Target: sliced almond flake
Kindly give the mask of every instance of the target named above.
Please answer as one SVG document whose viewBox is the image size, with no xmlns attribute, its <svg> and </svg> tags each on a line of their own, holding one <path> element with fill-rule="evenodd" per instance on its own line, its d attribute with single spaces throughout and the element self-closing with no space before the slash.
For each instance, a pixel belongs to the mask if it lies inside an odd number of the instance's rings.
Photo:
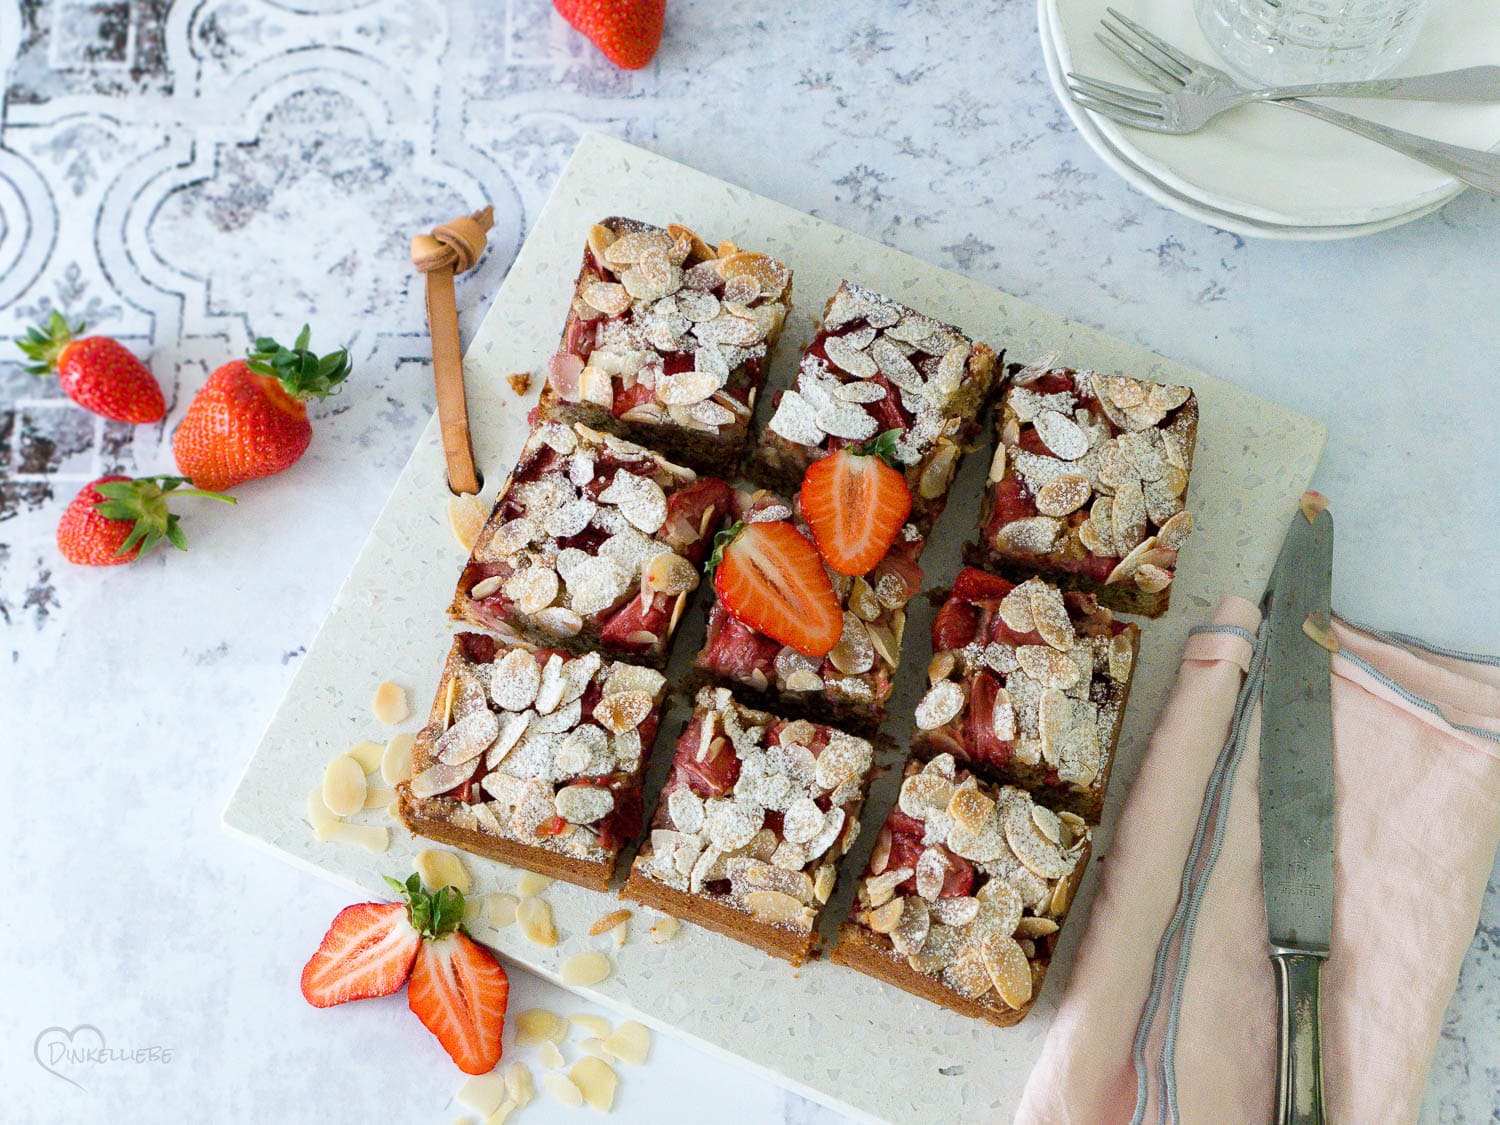
<svg viewBox="0 0 1500 1125">
<path fill-rule="evenodd" d="M 996 803 L 975 788 L 955 789 L 947 808 L 947 813 L 957 828 L 977 830 L 983 827 L 993 815 Z"/>
<path fill-rule="evenodd" d="M 612 733 L 619 734 L 636 728 L 651 712 L 655 697 L 644 692 L 619 692 L 601 697 L 593 712 L 595 720 Z"/>
<path fill-rule="evenodd" d="M 873 748 L 868 741 L 846 735 L 836 739 L 831 739 L 816 759 L 814 779 L 820 789 L 831 790 L 844 781 L 863 778 L 873 764 Z"/>
<path fill-rule="evenodd" d="M 824 811 L 810 798 L 802 797 L 793 802 L 784 815 L 783 835 L 787 841 L 797 844 L 803 844 L 813 839 L 824 826 Z"/>
<path fill-rule="evenodd" d="M 666 495 L 654 480 L 621 469 L 617 471 L 611 483 L 599 493 L 599 500 L 616 505 L 623 516 L 637 529 L 648 535 L 658 532 L 665 522 L 667 513 Z"/>
<path fill-rule="evenodd" d="M 435 761 L 431 766 L 413 777 L 410 783 L 412 795 L 419 798 L 436 797 L 451 790 L 471 777 L 474 771 L 472 764 L 452 765 Z"/>
<path fill-rule="evenodd" d="M 465 552 L 472 552 L 488 516 L 488 509 L 477 495 L 467 493 L 450 497 L 448 504 L 448 514 L 450 527 L 456 539 Z"/>
<path fill-rule="evenodd" d="M 410 709 L 404 689 L 388 680 L 378 685 L 372 701 L 372 712 L 377 720 L 387 725 L 396 725 L 406 720 L 410 715 Z"/>
<path fill-rule="evenodd" d="M 495 1072 L 470 1077 L 464 1082 L 455 1096 L 461 1104 L 477 1113 L 483 1118 L 487 1118 L 498 1111 L 507 1098 L 507 1090 L 503 1074 Z"/>
<path fill-rule="evenodd" d="M 1092 486 L 1089 478 L 1085 475 L 1064 473 L 1055 477 L 1038 489 L 1035 495 L 1035 504 L 1038 512 L 1044 516 L 1062 517 L 1070 514 L 1087 503 L 1092 493 Z"/>
<path fill-rule="evenodd" d="M 704 807 L 702 798 L 684 786 L 673 791 L 668 799 L 668 812 L 674 826 L 679 830 L 686 833 L 696 833 L 703 827 Z"/>
<path fill-rule="evenodd" d="M 889 936 L 895 950 L 903 956 L 910 956 L 920 951 L 930 931 L 931 919 L 927 903 L 920 898 L 913 896 L 904 900 L 901 918 Z"/>
<path fill-rule="evenodd" d="M 843 807 L 836 805 L 825 814 L 823 826 L 815 836 L 804 845 L 809 861 L 816 860 L 828 852 L 843 831 L 848 817 Z"/>
<path fill-rule="evenodd" d="M 1076 640 L 1076 634 L 1061 593 L 1056 587 L 1039 579 L 1032 579 L 1025 584 L 1031 586 L 1030 606 L 1036 630 L 1050 646 L 1061 651 L 1066 651 L 1073 647 Z"/>
<path fill-rule="evenodd" d="M 976 999 L 991 990 L 992 982 L 984 966 L 982 958 L 977 950 L 962 950 L 956 958 L 942 970 L 942 978 L 945 985 L 960 996 L 969 999 Z"/>
<path fill-rule="evenodd" d="M 486 754 L 486 768 L 492 770 L 498 766 L 518 743 L 529 728 L 534 716 L 530 711 L 515 713 L 508 713 L 502 718 L 497 735 L 488 748 Z"/>
<path fill-rule="evenodd" d="M 974 920 L 980 910 L 977 899 L 967 896 L 937 898 L 931 905 L 933 918 L 941 924 L 951 926 L 963 926 Z"/>
<path fill-rule="evenodd" d="M 1037 516 L 1018 519 L 1002 526 L 996 536 L 996 544 L 1002 549 L 1023 554 L 1036 555 L 1046 554 L 1053 549 L 1062 530 L 1062 523 L 1053 517 Z"/>
<path fill-rule="evenodd" d="M 618 1082 L 618 1078 L 613 1069 L 601 1058 L 589 1054 L 575 1062 L 568 1072 L 571 1080 L 581 1093 L 585 1104 L 598 1111 L 606 1113 L 611 1111 Z"/>
<path fill-rule="evenodd" d="M 1177 550 L 1181 547 L 1193 530 L 1194 520 L 1191 513 L 1185 510 L 1176 513 L 1161 526 L 1156 538 L 1161 547 L 1171 550 Z"/>
<path fill-rule="evenodd" d="M 1154 558 L 1160 557 L 1161 549 L 1155 536 L 1148 536 L 1127 553 L 1115 567 L 1106 579 L 1106 584 L 1132 579 L 1137 569 Z"/>
<path fill-rule="evenodd" d="M 901 349 L 883 335 L 870 345 L 869 356 L 877 363 L 879 372 L 893 385 L 908 392 L 921 393 L 925 386 L 924 378 Z"/>
<path fill-rule="evenodd" d="M 494 575 L 477 581 L 470 589 L 468 595 L 472 600 L 481 601 L 500 591 L 506 580 L 506 576 L 500 575 Z"/>
<path fill-rule="evenodd" d="M 889 935 L 900 922 L 904 910 L 905 898 L 897 897 L 870 911 L 867 917 L 868 927 L 876 933 Z"/>
<path fill-rule="evenodd" d="M 843 615 L 843 628 L 840 639 L 829 653 L 828 658 L 840 672 L 849 675 L 858 675 L 869 671 L 874 664 L 874 649 L 864 623 L 853 613 L 845 611 Z"/>
<path fill-rule="evenodd" d="M 733 851 L 750 843 L 762 825 L 764 814 L 758 809 L 751 808 L 738 801 L 712 797 L 706 802 L 704 831 L 715 848 L 725 852 Z"/>
<path fill-rule="evenodd" d="M 327 840 L 330 836 L 331 831 L 343 822 L 328 808 L 322 796 L 322 785 L 310 791 L 306 807 L 307 811 L 307 818 L 318 840 Z"/>
<path fill-rule="evenodd" d="M 964 689 L 956 682 L 944 680 L 933 684 L 914 710 L 915 725 L 922 730 L 935 730 L 957 718 L 965 706 Z"/>
<path fill-rule="evenodd" d="M 811 904 L 814 897 L 814 889 L 811 877 L 798 868 L 788 868 L 772 863 L 752 863 L 739 864 L 730 875 L 736 891 L 747 893 L 754 890 L 771 890 L 786 894 L 805 904 Z"/>
<path fill-rule="evenodd" d="M 387 785 L 395 786 L 410 779 L 412 774 L 412 752 L 416 736 L 406 731 L 393 735 L 387 743 L 381 756 L 380 767 L 381 776 Z"/>
<path fill-rule="evenodd" d="M 849 402 L 863 404 L 878 402 L 885 398 L 887 394 L 886 388 L 880 384 L 866 380 L 857 379 L 841 384 L 836 393 L 839 397 Z"/>
<path fill-rule="evenodd" d="M 965 343 L 957 343 L 943 351 L 934 376 L 929 386 L 929 393 L 935 395 L 939 402 L 945 402 L 959 390 L 967 372 L 967 365 L 972 353 L 971 347 Z M 926 345 L 931 346 L 933 342 L 930 338 Z"/>
<path fill-rule="evenodd" d="M 929 820 L 938 815 L 946 816 L 955 788 L 951 779 L 935 772 L 924 771 L 904 778 L 897 803 L 903 813 L 920 820 Z"/>
<path fill-rule="evenodd" d="M 947 865 L 940 850 L 936 848 L 928 848 L 923 851 L 916 864 L 916 887 L 919 895 L 929 903 L 934 902 L 941 893 L 945 876 L 947 872 Z"/>
<path fill-rule="evenodd" d="M 874 330 L 863 329 L 845 336 L 827 336 L 823 344 L 824 352 L 832 364 L 858 379 L 868 379 L 879 373 L 878 364 L 865 349 L 874 338 Z M 863 339 L 863 344 L 856 342 Z"/>
<path fill-rule="evenodd" d="M 542 1083 L 555 1100 L 569 1108 L 578 1108 L 584 1104 L 583 1094 L 575 1082 L 565 1074 L 553 1071 L 542 1075 Z M 562 1058 L 554 1046 L 553 1054 L 556 1058 L 555 1065 L 562 1066 Z M 544 1065 L 546 1065 L 547 1052 L 543 1054 Z"/>
<path fill-rule="evenodd" d="M 1088 452 L 1089 444 L 1084 431 L 1070 418 L 1056 411 L 1044 409 L 1038 412 L 1033 424 L 1038 435 L 1048 450 L 1065 461 L 1076 461 Z"/>
<path fill-rule="evenodd" d="M 659 378 L 656 384 L 656 398 L 665 405 L 687 406 L 702 402 L 724 385 L 724 380 L 716 372 L 693 370 Z"/>
<path fill-rule="evenodd" d="M 992 878 L 980 886 L 975 896 L 979 909 L 973 924 L 973 931 L 976 937 L 991 932 L 1007 935 L 1014 933 L 1023 913 L 1024 906 L 1023 895 L 1012 882 L 1004 878 Z M 1024 869 L 1018 867 L 1027 880 L 1035 882 L 1036 877 Z M 1012 864 L 1016 863 L 1013 857 L 1009 857 Z"/>
<path fill-rule="evenodd" d="M 946 492 L 955 470 L 960 449 L 945 439 L 939 437 L 935 451 L 922 471 L 918 481 L 917 493 L 924 499 L 936 499 Z"/>
<path fill-rule="evenodd" d="M 817 414 L 809 403 L 795 390 L 788 390 L 781 397 L 774 413 L 768 424 L 770 430 L 792 443 L 807 446 L 817 446 L 822 443 L 826 435 L 819 425 Z"/>
<path fill-rule="evenodd" d="M 1021 668 L 1028 676 L 1043 686 L 1065 690 L 1079 683 L 1081 678 L 1078 666 L 1068 655 L 1046 646 L 1025 645 L 1017 647 L 1016 656 Z"/>
<path fill-rule="evenodd" d="M 617 316 L 625 312 L 630 306 L 631 297 L 622 284 L 595 279 L 591 279 L 583 284 L 580 289 L 580 296 L 589 306 L 608 316 Z"/>
<path fill-rule="evenodd" d="M 1192 394 L 1191 389 L 1184 386 L 1152 383 L 1146 401 L 1152 409 L 1168 412 L 1182 406 Z"/>
<path fill-rule="evenodd" d="M 348 755 L 340 755 L 331 760 L 324 772 L 321 790 L 322 802 L 335 817 L 351 816 L 363 808 L 367 792 L 367 785 L 365 771 L 358 761 Z"/>
<path fill-rule="evenodd" d="M 1314 613 L 1307 614 L 1302 626 L 1303 633 L 1316 643 L 1336 655 L 1341 651 L 1341 646 L 1331 627 L 1331 622 L 1327 613 Z"/>
<path fill-rule="evenodd" d="M 489 539 L 484 555 L 495 558 L 507 558 L 516 554 L 528 547 L 534 542 L 540 530 L 533 519 L 523 515 L 500 525 Z"/>
<path fill-rule="evenodd" d="M 605 1041 L 605 1048 L 616 1060 L 634 1065 L 645 1065 L 649 1052 L 651 1040 L 649 1029 L 637 1021 L 628 1020 L 621 1023 L 617 1029 Z"/>
<path fill-rule="evenodd" d="M 543 674 L 532 652 L 516 648 L 490 667 L 490 697 L 498 707 L 511 712 L 522 712 L 536 701 Z"/>
<path fill-rule="evenodd" d="M 986 970 L 999 996 L 1012 1009 L 1021 1009 L 1032 997 L 1032 983 L 1030 965 L 1022 949 L 1012 937 L 993 932 L 985 935 L 980 945 L 980 952 Z"/>
<path fill-rule="evenodd" d="M 555 708 L 545 715 L 533 714 L 527 733 L 533 735 L 571 733 L 581 721 L 581 705 L 576 701 Z M 584 735 L 588 742 L 583 743 L 583 749 L 587 752 L 593 749 L 601 748 L 604 744 L 603 740 L 593 741 L 597 736 L 591 735 Z"/>
<path fill-rule="evenodd" d="M 1000 601 L 998 611 L 1001 619 L 1008 628 L 1018 633 L 1030 633 L 1035 627 L 1031 603 L 1032 594 L 1037 587 L 1030 582 L 1026 582 L 1012 588 Z"/>
<path fill-rule="evenodd" d="M 604 695 L 634 691 L 643 692 L 654 698 L 665 684 L 665 676 L 657 670 L 636 665 L 615 662 L 611 666 L 602 688 Z"/>
<path fill-rule="evenodd" d="M 593 824 L 613 811 L 615 804 L 614 796 L 609 790 L 594 786 L 575 785 L 562 788 L 557 794 L 555 799 L 558 815 L 575 824 Z"/>
<path fill-rule="evenodd" d="M 1004 821 L 1006 840 L 1023 865 L 1039 877 L 1048 880 L 1061 878 L 1072 870 L 1073 863 L 1056 844 L 1046 838 L 1034 820 L 1026 803 L 1017 803 L 1006 812 Z"/>
<path fill-rule="evenodd" d="M 550 948 L 556 946 L 558 938 L 552 917 L 550 905 L 543 899 L 534 896 L 521 899 L 517 907 L 517 923 L 523 935 L 530 941 L 537 945 Z"/>
<path fill-rule="evenodd" d="M 414 860 L 414 867 L 428 890 L 434 892 L 451 885 L 462 894 L 468 894 L 472 885 L 470 876 L 460 857 L 452 852 L 433 849 L 425 849 L 418 852 Z"/>
<path fill-rule="evenodd" d="M 434 744 L 435 757 L 444 764 L 458 765 L 470 762 L 484 752 L 494 741 L 499 733 L 499 721 L 493 712 L 487 709 L 474 712 L 456 721 Z"/>
<path fill-rule="evenodd" d="M 582 629 L 583 619 L 575 610 L 564 607 L 556 606 L 541 611 L 533 616 L 536 624 L 551 635 L 561 638 L 569 638 L 577 635 Z"/>
<path fill-rule="evenodd" d="M 1005 478 L 1008 452 L 1008 446 L 1002 442 L 997 444 L 987 476 L 987 483 L 995 484 Z"/>
<path fill-rule="evenodd" d="M 896 888 L 914 875 L 914 867 L 902 867 L 887 870 L 878 875 L 866 879 L 861 888 L 861 895 L 873 908 L 884 904 L 890 900 Z"/>
<path fill-rule="evenodd" d="M 799 669 L 792 672 L 783 682 L 783 690 L 794 693 L 819 692 L 825 688 L 825 683 L 817 674 L 803 669 Z"/>
<path fill-rule="evenodd" d="M 589 951 L 572 956 L 563 962 L 559 969 L 559 976 L 563 984 L 578 987 L 590 987 L 608 978 L 612 971 L 612 965 L 606 956 L 596 951 Z"/>
<path fill-rule="evenodd" d="M 815 917 L 815 911 L 792 896 L 778 891 L 768 890 L 754 890 L 744 895 L 744 903 L 751 916 L 763 924 L 806 932 L 811 930 Z"/>
<path fill-rule="evenodd" d="M 654 944 L 663 944 L 675 937 L 680 928 L 678 920 L 669 916 L 664 916 L 656 921 L 648 932 Z"/>
<path fill-rule="evenodd" d="M 1145 593 L 1151 594 L 1158 593 L 1166 589 L 1172 583 L 1174 575 L 1173 571 L 1148 563 L 1140 566 L 1133 575 L 1133 580 L 1136 586 Z"/>
</svg>

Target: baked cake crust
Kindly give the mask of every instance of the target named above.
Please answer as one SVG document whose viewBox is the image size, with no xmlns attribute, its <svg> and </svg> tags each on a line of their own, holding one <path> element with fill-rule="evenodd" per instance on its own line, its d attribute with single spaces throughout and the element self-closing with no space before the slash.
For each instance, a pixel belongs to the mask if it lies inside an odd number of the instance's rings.
<svg viewBox="0 0 1500 1125">
<path fill-rule="evenodd" d="M 986 785 L 944 754 L 925 764 L 913 761 L 907 765 L 898 802 L 879 833 L 848 921 L 843 924 L 830 959 L 959 1013 L 1006 1027 L 1018 1023 L 1031 1010 L 1046 974 L 1060 930 L 1087 863 L 1092 843 L 1087 825 L 1072 813 L 1052 814 L 1019 789 Z"/>
<path fill-rule="evenodd" d="M 497 860 L 596 889 L 607 889 L 621 847 L 641 832 L 641 782 L 658 725 L 666 678 L 653 669 L 607 660 L 595 654 L 570 657 L 555 651 L 505 647 L 486 634 L 459 633 L 448 655 L 428 721 L 413 743 L 413 777 L 397 786 L 399 819 L 413 832 Z"/>
<path fill-rule="evenodd" d="M 749 424 L 769 359 L 790 305 L 792 273 L 781 261 L 723 242 L 712 248 L 688 228 L 673 223 L 663 227 L 612 216 L 591 228 L 558 352 L 553 358 L 538 404 L 541 418 L 582 423 L 645 443 L 698 470 L 732 477 L 741 459 Z"/>
<path fill-rule="evenodd" d="M 449 615 L 498 633 L 504 640 L 583 653 L 596 651 L 660 667 L 669 655 L 670 643 L 716 529 L 729 508 L 730 488 L 716 477 L 702 477 L 655 452 L 579 424 L 541 422 L 532 430 L 462 573 Z"/>
<path fill-rule="evenodd" d="M 774 413 L 758 438 L 753 476 L 789 495 L 796 492 L 810 463 L 834 450 L 896 430 L 895 455 L 912 495 L 912 521 L 925 538 L 942 510 L 962 453 L 973 445 L 998 372 L 998 357 L 987 345 L 974 342 L 957 329 L 845 279 L 827 305 L 819 331 L 803 353 L 794 387 L 778 394 Z"/>
<path fill-rule="evenodd" d="M 698 694 L 693 715 L 677 742 L 672 770 L 659 802 L 648 841 L 640 849 L 622 894 L 800 965 L 815 949 L 818 918 L 833 889 L 837 864 L 859 832 L 859 816 L 873 766 L 873 746 L 864 739 L 803 719 L 790 721 L 737 703 L 726 688 L 703 688 Z"/>
<path fill-rule="evenodd" d="M 964 569 L 934 620 L 928 691 L 916 708 L 914 752 L 923 758 L 947 752 L 983 778 L 1028 789 L 1055 808 L 1070 810 L 1096 825 L 1101 815 L 1139 647 L 1139 627 L 1117 619 L 1090 595 L 1063 591 L 1037 577 L 1017 584 L 973 568 Z"/>
<path fill-rule="evenodd" d="M 1167 611 L 1178 552 L 1193 528 L 1193 517 L 1184 507 L 1190 479 L 1199 418 L 1198 403 L 1190 388 L 1043 364 L 1014 371 L 997 414 L 998 441 L 982 511 L 980 541 L 966 552 L 972 563 L 1005 573 L 1038 574 L 1061 587 L 1091 593 L 1111 609 L 1154 617 Z"/>
<path fill-rule="evenodd" d="M 716 598 L 711 601 L 704 645 L 693 666 L 702 676 L 727 685 L 748 701 L 786 715 L 801 714 L 868 733 L 880 725 L 899 661 L 906 620 L 906 604 L 922 589 L 923 573 L 917 562 L 924 544 L 914 525 L 908 524 L 881 562 L 862 577 L 852 578 L 825 568 L 844 613 L 844 632 L 837 646 L 822 660 L 810 658 L 760 633 L 733 616 Z M 738 491 L 733 501 L 734 519 L 751 522 L 791 519 L 809 539 L 813 538 L 795 504 L 768 490 Z"/>
</svg>

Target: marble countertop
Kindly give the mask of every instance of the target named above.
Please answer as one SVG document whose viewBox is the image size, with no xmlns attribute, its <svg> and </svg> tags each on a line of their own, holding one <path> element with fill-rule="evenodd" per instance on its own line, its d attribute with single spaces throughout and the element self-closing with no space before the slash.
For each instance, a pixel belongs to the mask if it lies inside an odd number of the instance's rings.
<svg viewBox="0 0 1500 1125">
<path fill-rule="evenodd" d="M 673 1 L 659 59 L 637 75 L 615 72 L 538 0 L 450 2 L 0 0 L 0 337 L 58 307 L 148 353 L 169 397 L 167 424 L 131 430 L 82 413 L 0 351 L 0 704 L 10 775 L 1 806 L 13 880 L 25 897 L 0 923 L 9 1017 L 2 1031 L 9 1111 L 24 1120 L 452 1120 L 455 1070 L 394 1001 L 313 1012 L 296 996 L 295 974 L 346 894 L 225 837 L 218 814 L 433 405 L 419 289 L 405 258 L 408 235 L 488 200 L 497 206 L 492 250 L 458 295 L 466 330 L 474 327 L 582 130 L 607 131 L 1248 387 L 1328 423 L 1332 437 L 1317 481 L 1339 515 L 1335 600 L 1346 616 L 1472 650 L 1500 649 L 1495 361 L 1500 305 L 1493 269 L 1500 201 L 1468 193 L 1434 216 L 1368 239 L 1319 246 L 1246 241 L 1163 211 L 1107 172 L 1072 130 L 1046 85 L 1029 3 L 969 9 L 961 38 L 939 2 L 800 5 L 786 15 L 758 3 Z M 357 374 L 346 392 L 316 410 L 314 447 L 292 471 L 242 488 L 237 510 L 189 510 L 190 550 L 112 571 L 84 572 L 61 563 L 51 540 L 58 513 L 81 484 L 104 471 L 170 471 L 170 431 L 206 372 L 257 334 L 290 334 L 312 319 L 315 343 L 350 342 Z M 1438 1048 L 1423 1119 L 1458 1123 L 1500 1116 L 1500 876 L 1496 876 Z M 825 1123 L 838 1118 L 727 1062 L 660 1038 L 646 1068 L 625 1070 L 616 1111 L 624 1121 L 697 1122 L 710 1098 L 723 1119 Z M 64 1081 L 32 1061 L 39 1034 L 88 1025 L 120 1057 Z M 585 1010 L 557 988 L 515 972 L 512 1005 Z"/>
</svg>

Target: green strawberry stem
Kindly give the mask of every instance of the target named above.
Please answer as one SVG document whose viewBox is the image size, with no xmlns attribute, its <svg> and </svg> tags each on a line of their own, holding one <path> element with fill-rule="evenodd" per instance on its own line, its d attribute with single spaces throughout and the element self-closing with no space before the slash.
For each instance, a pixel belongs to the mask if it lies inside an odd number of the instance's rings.
<svg viewBox="0 0 1500 1125">
<path fill-rule="evenodd" d="M 901 435 L 901 430 L 890 429 L 854 448 L 853 452 L 857 455 L 878 457 L 899 472 L 902 468 L 897 456 L 897 441 Z"/>
<path fill-rule="evenodd" d="M 69 343 L 86 329 L 83 321 L 71 325 L 60 310 L 54 309 L 44 325 L 30 327 L 24 336 L 16 341 L 18 347 L 31 362 L 24 366 L 28 373 L 48 377 L 56 371 L 58 356 Z"/>
<path fill-rule="evenodd" d="M 198 489 L 180 489 L 190 481 L 182 477 L 164 475 L 100 483 L 94 487 L 104 499 L 95 506 L 100 515 L 110 519 L 130 521 L 133 526 L 128 536 L 116 551 L 116 555 L 125 555 L 139 545 L 140 554 L 146 554 L 165 540 L 181 551 L 187 549 L 186 538 L 180 528 L 179 517 L 168 510 L 167 493 L 182 496 L 199 496 L 233 504 L 237 503 L 236 498 L 220 493 Z"/>
<path fill-rule="evenodd" d="M 390 876 L 384 876 L 385 881 L 406 904 L 410 923 L 424 938 L 437 938 L 454 931 L 463 929 L 464 896 L 456 887 L 448 885 L 433 893 L 424 890 L 420 875 L 414 872 L 404 883 Z"/>
<path fill-rule="evenodd" d="M 290 349 L 267 337 L 257 338 L 247 358 L 247 366 L 254 372 L 277 379 L 288 394 L 295 399 L 302 400 L 313 397 L 325 397 L 333 393 L 352 371 L 347 349 L 341 349 L 320 357 L 308 348 L 311 327 L 305 324 Z"/>
<path fill-rule="evenodd" d="M 705 576 L 711 578 L 722 561 L 724 552 L 746 527 L 745 521 L 738 521 L 729 527 L 716 533 L 713 542 L 713 549 L 704 567 Z"/>
</svg>

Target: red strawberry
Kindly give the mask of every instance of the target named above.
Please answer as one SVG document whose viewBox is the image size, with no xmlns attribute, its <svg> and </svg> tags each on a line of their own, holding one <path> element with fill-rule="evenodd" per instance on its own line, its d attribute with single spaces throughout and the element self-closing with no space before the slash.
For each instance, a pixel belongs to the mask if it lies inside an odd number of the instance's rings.
<svg viewBox="0 0 1500 1125">
<path fill-rule="evenodd" d="M 791 524 L 784 521 L 738 524 L 716 537 L 716 548 L 710 563 L 717 597 L 731 613 L 752 628 L 812 658 L 823 658 L 837 644 L 843 629 L 842 611 L 816 548 Z"/>
<path fill-rule="evenodd" d="M 411 974 L 408 990 L 408 1007 L 437 1038 L 461 1071 L 476 1076 L 490 1072 L 501 1058 L 503 1025 L 509 990 L 508 977 L 494 955 L 459 930 L 435 939 L 423 941 Z"/>
<path fill-rule="evenodd" d="M 972 602 L 988 599 L 999 599 L 1005 597 L 1013 588 L 1013 584 L 1004 579 L 973 567 L 964 567 L 956 577 L 950 596 Z"/>
<path fill-rule="evenodd" d="M 307 349 L 309 329 L 305 326 L 290 350 L 267 338 L 258 338 L 248 360 L 235 360 L 216 369 L 195 396 L 173 438 L 173 449 L 179 470 L 202 488 L 226 489 L 251 479 L 274 475 L 293 465 L 307 449 L 313 437 L 304 402 L 309 398 L 327 396 L 351 373 L 346 350 L 319 357 Z"/>
<path fill-rule="evenodd" d="M 911 510 L 911 494 L 902 473 L 886 462 L 894 453 L 895 431 L 888 431 L 872 442 L 856 447 L 846 447 L 816 461 L 806 471 L 799 498 L 801 512 L 812 531 L 819 551 L 835 571 L 848 576 L 863 576 L 879 563 L 896 539 Z"/>
<path fill-rule="evenodd" d="M 82 322 L 71 326 L 59 311 L 53 311 L 45 327 L 32 327 L 17 344 L 31 362 L 26 369 L 32 374 L 47 375 L 56 372 L 61 390 L 82 407 L 110 419 L 131 424 L 159 422 L 165 415 L 165 402 L 159 383 L 143 362 L 115 339 L 101 336 L 74 338 L 86 328 Z"/>
<path fill-rule="evenodd" d="M 650 62 L 660 43 L 664 26 L 665 0 L 554 0 L 555 7 L 565 20 L 592 41 L 611 62 L 624 69 L 640 69 Z"/>
<path fill-rule="evenodd" d="M 162 476 L 133 479 L 119 475 L 106 475 L 85 486 L 70 503 L 59 522 L 56 539 L 63 558 L 77 565 L 106 566 L 129 563 L 166 540 L 179 549 L 186 549 L 186 540 L 179 526 L 179 517 L 167 510 L 167 494 L 188 483 L 183 477 Z M 190 488 L 177 495 L 200 495 L 234 503 L 233 498 Z"/>
<path fill-rule="evenodd" d="M 301 973 L 302 995 L 315 1007 L 327 1007 L 357 999 L 389 995 L 399 990 L 409 977 L 423 937 L 409 921 L 408 906 L 402 903 L 361 903 L 347 907 L 337 915 L 318 948 Z"/>
</svg>

